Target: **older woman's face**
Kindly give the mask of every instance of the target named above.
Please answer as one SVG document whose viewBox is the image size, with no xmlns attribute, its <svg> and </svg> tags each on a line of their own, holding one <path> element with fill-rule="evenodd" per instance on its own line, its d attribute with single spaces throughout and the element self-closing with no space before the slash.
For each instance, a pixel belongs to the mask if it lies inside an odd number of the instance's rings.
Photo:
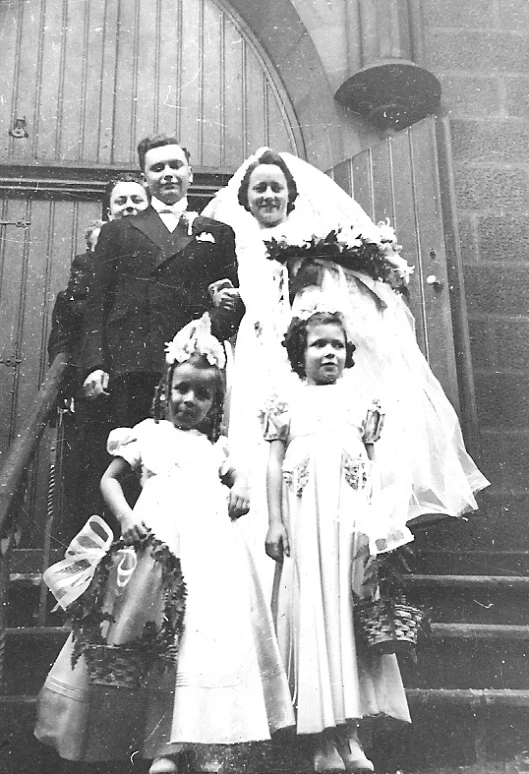
<svg viewBox="0 0 529 774">
<path fill-rule="evenodd" d="M 121 181 L 116 184 L 110 195 L 109 220 L 118 219 L 131 215 L 135 215 L 147 208 L 149 204 L 147 192 L 141 184 L 131 181 Z"/>
<path fill-rule="evenodd" d="M 275 226 L 285 221 L 287 216 L 288 194 L 287 181 L 283 172 L 278 166 L 271 164 L 260 164 L 253 171 L 249 179 L 248 200 L 250 211 L 262 227 L 266 228 Z"/>
</svg>

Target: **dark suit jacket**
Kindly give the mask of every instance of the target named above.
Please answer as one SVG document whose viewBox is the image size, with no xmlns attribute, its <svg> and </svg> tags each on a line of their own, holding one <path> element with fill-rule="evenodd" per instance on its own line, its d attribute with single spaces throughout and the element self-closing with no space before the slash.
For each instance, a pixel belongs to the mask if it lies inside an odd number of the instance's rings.
<svg viewBox="0 0 529 774">
<path fill-rule="evenodd" d="M 102 227 L 94 256 L 94 281 L 90 292 L 85 316 L 82 361 L 83 376 L 100 367 L 115 377 L 137 372 L 162 373 L 164 366 L 164 347 L 185 324 L 209 311 L 212 319 L 212 332 L 220 339 L 226 339 L 235 333 L 244 313 L 244 305 L 239 300 L 233 313 L 213 307 L 207 288 L 210 283 L 226 277 L 238 287 L 234 235 L 231 228 L 217 221 L 199 216 L 194 220 L 191 235 L 182 221 L 171 235 L 154 209 L 149 208 L 136 216 L 110 222 Z"/>
<path fill-rule="evenodd" d="M 52 314 L 52 326 L 48 342 L 48 351 L 50 365 L 60 352 L 67 352 L 73 355 L 73 364 L 78 365 L 79 347 L 83 321 L 90 286 L 93 276 L 93 252 L 88 251 L 75 257 L 72 262 L 69 281 L 66 289 L 57 294 Z"/>
</svg>

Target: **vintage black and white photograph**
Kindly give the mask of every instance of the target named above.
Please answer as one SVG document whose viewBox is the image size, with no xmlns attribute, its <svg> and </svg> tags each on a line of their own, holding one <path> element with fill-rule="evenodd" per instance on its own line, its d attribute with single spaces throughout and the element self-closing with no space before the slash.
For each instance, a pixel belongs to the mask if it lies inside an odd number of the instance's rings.
<svg viewBox="0 0 529 774">
<path fill-rule="evenodd" d="M 529 774 L 529 134 L 529 0 L 0 0 L 0 774 Z"/>
</svg>

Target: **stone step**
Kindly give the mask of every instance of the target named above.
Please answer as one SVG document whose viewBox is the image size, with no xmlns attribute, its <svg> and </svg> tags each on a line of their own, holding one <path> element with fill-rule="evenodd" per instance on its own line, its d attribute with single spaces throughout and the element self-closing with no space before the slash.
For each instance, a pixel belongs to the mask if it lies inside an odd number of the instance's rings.
<svg viewBox="0 0 529 774">
<path fill-rule="evenodd" d="M 438 622 L 498 624 L 529 624 L 529 606 L 524 603 L 529 594 L 529 577 L 516 576 L 466 575 L 429 574 L 412 574 L 405 576 L 407 596 L 413 603 L 429 608 L 432 620 Z"/>
<path fill-rule="evenodd" d="M 461 691 L 407 690 L 413 722 L 411 726 L 374 720 L 371 733 L 366 727 L 364 734 L 365 749 L 375 763 L 378 774 L 389 774 L 398 770 L 427 774 L 523 774 L 515 760 L 522 761 L 529 742 L 529 691 Z M 129 760 L 118 764 L 83 765 L 60 760 L 52 750 L 38 744 L 32 734 L 35 718 L 35 696 L 0 697 L 0 771 L 4 774 L 19 774 L 25 770 L 38 774 L 146 774 L 149 765 L 135 756 L 133 765 Z M 272 742 L 234 747 L 228 751 L 226 770 L 228 774 L 312 774 L 309 740 L 285 735 Z M 475 766 L 475 771 L 463 772 L 461 767 Z"/>
<path fill-rule="evenodd" d="M 55 660 L 68 635 L 68 631 L 61 627 L 50 627 L 26 627 L 8 628 L 7 633 L 4 668 L 4 678 L 3 691 L 7 696 L 20 695 L 33 695 L 39 691 L 51 666 Z"/>
</svg>

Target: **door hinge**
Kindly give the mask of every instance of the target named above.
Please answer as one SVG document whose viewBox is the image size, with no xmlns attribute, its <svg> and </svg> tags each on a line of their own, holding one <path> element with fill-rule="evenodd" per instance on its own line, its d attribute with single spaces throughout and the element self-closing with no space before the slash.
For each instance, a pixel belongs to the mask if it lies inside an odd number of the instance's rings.
<svg viewBox="0 0 529 774">
<path fill-rule="evenodd" d="M 0 220 L 0 226 L 14 226 L 17 228 L 26 228 L 30 225 L 31 221 L 21 220 Z"/>
<path fill-rule="evenodd" d="M 16 368 L 22 361 L 21 359 L 14 356 L 9 356 L 5 358 L 4 357 L 0 357 L 0 364 L 5 366 L 10 367 Z"/>
</svg>

